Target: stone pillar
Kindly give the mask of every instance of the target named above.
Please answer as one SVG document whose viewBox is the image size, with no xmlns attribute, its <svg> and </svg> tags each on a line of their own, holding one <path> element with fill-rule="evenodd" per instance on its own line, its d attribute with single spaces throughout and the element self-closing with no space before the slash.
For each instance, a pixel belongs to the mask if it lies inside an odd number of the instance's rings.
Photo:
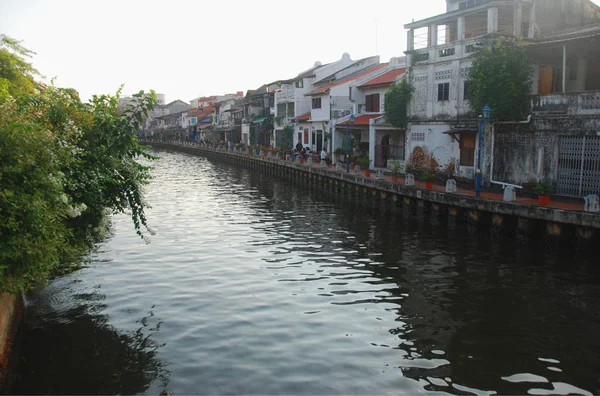
<svg viewBox="0 0 600 396">
<path fill-rule="evenodd" d="M 585 197 L 585 201 L 584 210 L 587 212 L 597 213 L 600 212 L 599 199 L 600 198 L 596 195 L 587 195 L 589 196 Z"/>
<path fill-rule="evenodd" d="M 437 25 L 433 24 L 435 25 L 430 25 L 428 29 L 428 38 L 429 40 L 428 45 L 429 47 L 433 47 L 437 46 L 438 38 L 438 36 Z"/>
<path fill-rule="evenodd" d="M 518 37 L 523 35 L 522 28 L 522 3 L 518 0 L 514 5 L 514 14 L 513 21 L 514 19 L 513 30 L 513 35 L 517 37 Z"/>
<path fill-rule="evenodd" d="M 534 1 L 530 9 L 529 20 L 529 31 L 527 32 L 527 36 L 530 40 L 535 38 L 536 18 L 536 6 Z"/>
<path fill-rule="evenodd" d="M 503 200 L 508 202 L 512 202 L 516 200 L 516 195 L 515 188 L 511 186 L 506 186 L 504 190 L 504 195 Z"/>
<path fill-rule="evenodd" d="M 460 41 L 464 40 L 465 38 L 465 18 L 466 17 L 462 16 L 458 18 L 457 23 L 457 40 Z"/>
<path fill-rule="evenodd" d="M 446 193 L 456 193 L 457 188 L 456 185 L 456 181 L 453 179 L 448 179 L 446 185 Z"/>
<path fill-rule="evenodd" d="M 490 7 L 492 8 L 488 8 L 487 33 L 489 34 L 494 33 L 498 31 L 498 8 L 496 7 Z"/>
<path fill-rule="evenodd" d="M 562 92 L 565 93 L 566 91 L 566 78 L 567 58 L 567 48 L 566 44 L 563 44 L 562 63 L 562 68 L 563 66 L 562 73 Z"/>
<path fill-rule="evenodd" d="M 410 29 L 407 33 L 407 67 L 411 67 L 413 62 L 413 55 L 411 51 L 414 51 L 414 29 Z"/>
</svg>

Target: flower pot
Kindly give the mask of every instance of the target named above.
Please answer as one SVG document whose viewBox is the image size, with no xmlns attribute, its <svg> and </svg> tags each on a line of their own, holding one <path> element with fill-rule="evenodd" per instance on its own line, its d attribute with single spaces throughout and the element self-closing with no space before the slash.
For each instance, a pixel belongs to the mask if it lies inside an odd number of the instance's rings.
<svg viewBox="0 0 600 396">
<path fill-rule="evenodd" d="M 392 182 L 398 182 L 399 180 L 398 176 L 392 175 L 391 178 Z"/>
<path fill-rule="evenodd" d="M 371 173 L 371 172 L 367 170 L 368 171 L 365 171 L 363 172 L 365 177 L 370 177 Z"/>
<path fill-rule="evenodd" d="M 426 181 L 425 184 L 426 189 L 432 189 L 433 187 L 433 182 L 431 181 Z"/>
<path fill-rule="evenodd" d="M 538 196 L 538 201 L 539 205 L 543 206 L 547 206 L 548 205 L 550 201 L 550 197 L 546 196 Z"/>
<path fill-rule="evenodd" d="M 300 159 L 300 164 L 304 164 L 305 160 L 304 159 Z"/>
</svg>

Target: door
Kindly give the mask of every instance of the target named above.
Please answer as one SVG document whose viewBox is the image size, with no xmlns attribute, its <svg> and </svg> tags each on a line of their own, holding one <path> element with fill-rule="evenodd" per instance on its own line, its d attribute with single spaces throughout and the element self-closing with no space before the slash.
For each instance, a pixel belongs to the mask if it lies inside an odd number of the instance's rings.
<svg viewBox="0 0 600 396">
<path fill-rule="evenodd" d="M 543 95 L 552 93 L 553 86 L 553 82 L 554 74 L 552 66 L 540 66 L 539 71 L 539 83 L 538 94 Z"/>
<path fill-rule="evenodd" d="M 316 149 L 316 151 L 320 153 L 323 147 L 323 131 L 321 130 L 317 130 Z"/>
<path fill-rule="evenodd" d="M 564 195 L 582 197 L 592 194 L 600 195 L 600 137 L 592 136 L 561 136 L 559 139 L 559 156 L 558 163 L 557 194 Z"/>
<path fill-rule="evenodd" d="M 382 139 L 381 143 L 382 149 L 381 153 L 382 159 L 382 167 L 387 168 L 387 161 L 389 157 L 389 152 L 390 148 L 389 145 L 390 137 L 389 135 L 385 135 Z"/>
</svg>

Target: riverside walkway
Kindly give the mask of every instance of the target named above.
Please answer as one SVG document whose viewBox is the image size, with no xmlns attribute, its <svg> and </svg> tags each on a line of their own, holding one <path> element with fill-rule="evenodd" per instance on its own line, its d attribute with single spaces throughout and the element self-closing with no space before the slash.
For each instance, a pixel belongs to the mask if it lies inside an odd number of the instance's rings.
<svg viewBox="0 0 600 396">
<path fill-rule="evenodd" d="M 584 212 L 584 203 L 552 201 L 546 206 L 540 206 L 537 199 L 517 196 L 516 201 L 508 202 L 503 200 L 503 195 L 495 192 L 482 192 L 480 198 L 475 197 L 475 191 L 461 188 L 457 188 L 456 192 L 449 193 L 444 186 L 434 184 L 431 189 L 426 188 L 425 182 L 415 181 L 415 185 L 407 186 L 404 177 L 392 182 L 392 176 L 376 176 L 373 172 L 369 178 L 363 174 L 347 173 L 343 170 L 336 170 L 334 166 L 322 166 L 318 163 L 309 163 L 301 164 L 297 161 L 286 161 L 270 156 L 258 155 L 206 147 L 194 144 L 144 141 L 144 143 L 156 148 L 169 149 L 234 162 L 240 165 L 260 169 L 304 183 L 320 186 L 334 192 L 377 201 L 381 204 L 390 206 L 401 205 L 408 206 L 412 205 L 435 213 L 448 212 L 450 216 L 466 218 L 469 222 L 476 223 L 484 222 L 494 227 L 503 227 L 510 223 L 516 224 L 517 231 L 526 232 L 542 224 L 547 235 L 560 237 L 564 234 L 574 234 L 586 240 L 596 239 L 600 234 L 600 213 Z"/>
</svg>

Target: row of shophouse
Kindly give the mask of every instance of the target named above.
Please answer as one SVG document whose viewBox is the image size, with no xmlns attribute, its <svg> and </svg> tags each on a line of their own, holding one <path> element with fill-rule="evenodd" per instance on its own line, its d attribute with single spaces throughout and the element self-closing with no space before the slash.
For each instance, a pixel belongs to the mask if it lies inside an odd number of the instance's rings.
<svg viewBox="0 0 600 396">
<path fill-rule="evenodd" d="M 301 144 L 316 151 L 326 148 L 330 153 L 345 146 L 345 133 L 350 132 L 354 152 L 369 155 L 372 168 L 389 168 L 395 160 L 405 164 L 414 155 L 433 157 L 440 169 L 451 169 L 455 177 L 473 179 L 476 171 L 478 142 L 478 114 L 470 111 L 468 79 L 473 55 L 493 38 L 522 38 L 534 62 L 531 115 L 527 119 L 493 124 L 484 130 L 482 152 L 482 173 L 486 183 L 519 185 L 533 179 L 553 181 L 557 194 L 579 196 L 600 192 L 600 8 L 589 0 L 447 0 L 447 12 L 407 24 L 407 47 L 403 55 L 382 63 L 377 56 L 356 60 L 345 54 L 338 60 L 327 64 L 315 63 L 313 67 L 287 79 L 275 80 L 256 89 L 220 97 L 198 98 L 188 103 L 178 101 L 158 106 L 158 113 L 149 119 L 142 133 L 163 138 L 174 137 L 196 140 L 219 140 L 288 148 Z M 410 122 L 406 129 L 397 129 L 387 123 L 384 114 L 385 93 L 392 83 L 405 78 L 415 89 L 409 108 Z"/>
</svg>

